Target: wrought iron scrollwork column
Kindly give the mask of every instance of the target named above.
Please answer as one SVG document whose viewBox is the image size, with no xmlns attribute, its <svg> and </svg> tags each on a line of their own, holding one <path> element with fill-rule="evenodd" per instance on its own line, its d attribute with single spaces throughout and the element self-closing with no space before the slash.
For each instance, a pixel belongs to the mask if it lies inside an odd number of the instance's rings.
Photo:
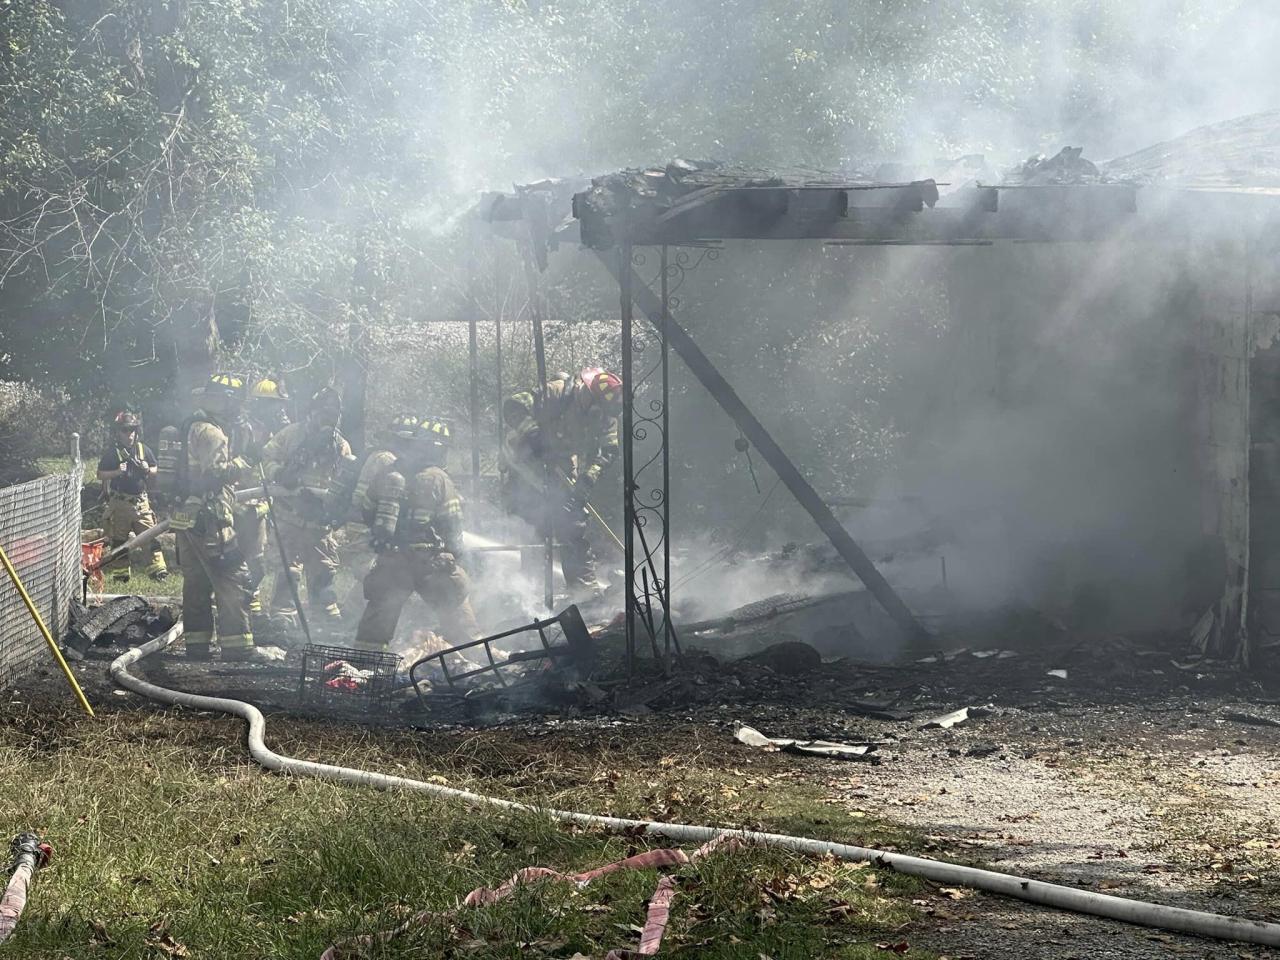
<svg viewBox="0 0 1280 960">
<path fill-rule="evenodd" d="M 676 295 L 688 272 L 707 259 L 717 259 L 719 251 L 707 246 L 695 254 L 681 247 L 672 255 L 666 244 L 660 248 L 658 269 L 651 284 L 659 286 L 664 311 L 655 336 L 636 333 L 633 324 L 631 266 L 642 271 L 647 257 L 625 245 L 620 254 L 623 307 L 623 374 L 626 385 L 622 429 L 626 520 L 625 561 L 629 659 L 635 655 L 638 630 L 647 634 L 656 659 L 681 650 L 671 617 L 670 422 L 670 392 L 667 320 L 680 301 Z"/>
<path fill-rule="evenodd" d="M 635 519 L 634 496 L 634 450 L 633 409 L 635 392 L 633 370 L 633 319 L 634 307 L 632 299 L 631 267 L 633 248 L 629 241 L 618 248 L 619 264 L 621 320 L 621 353 L 623 388 L 623 404 L 621 430 L 623 467 L 624 519 L 624 576 L 625 604 L 624 621 L 626 652 L 629 676 L 633 671 L 635 655 L 636 602 L 634 568 L 634 531 Z"/>
</svg>

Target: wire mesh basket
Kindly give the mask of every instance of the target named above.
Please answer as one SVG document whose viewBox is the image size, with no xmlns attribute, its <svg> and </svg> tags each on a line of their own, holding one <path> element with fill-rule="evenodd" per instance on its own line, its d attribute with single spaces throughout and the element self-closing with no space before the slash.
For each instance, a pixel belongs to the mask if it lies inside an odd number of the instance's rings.
<svg viewBox="0 0 1280 960">
<path fill-rule="evenodd" d="M 303 648 L 302 665 L 299 688 L 299 698 L 304 704 L 360 711 L 374 711 L 382 706 L 394 688 L 401 657 L 393 653 L 311 643 Z"/>
</svg>

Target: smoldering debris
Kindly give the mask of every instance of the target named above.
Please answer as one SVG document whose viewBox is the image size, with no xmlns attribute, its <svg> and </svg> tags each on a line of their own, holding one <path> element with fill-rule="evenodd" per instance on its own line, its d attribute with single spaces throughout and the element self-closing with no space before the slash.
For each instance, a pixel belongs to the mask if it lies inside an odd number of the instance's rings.
<svg viewBox="0 0 1280 960">
<path fill-rule="evenodd" d="M 822 656 L 815 648 L 808 644 L 797 640 L 785 640 L 769 646 L 762 650 L 743 659 L 747 661 L 765 665 L 778 674 L 785 676 L 800 676 L 819 670 L 822 665 Z"/>
<path fill-rule="evenodd" d="M 409 665 L 407 679 L 423 709 L 430 711 L 433 698 L 445 695 L 470 699 L 473 703 L 481 698 L 498 695 L 530 702 L 554 697 L 547 684 L 567 686 L 590 676 L 596 659 L 595 641 L 576 605 L 570 605 L 559 614 L 474 640 L 451 646 L 438 645 Z M 544 688 L 541 694 L 532 688 L 541 684 Z"/>
<path fill-rule="evenodd" d="M 1006 174 L 1004 180 L 1005 185 L 1033 186 L 1092 184 L 1115 182 L 1101 172 L 1096 165 L 1083 157 L 1083 148 L 1066 146 L 1056 155 L 1049 157 L 1042 154 L 1031 157 L 1018 167 Z"/>
<path fill-rule="evenodd" d="M 73 658 L 82 658 L 93 646 L 134 646 L 142 644 L 169 629 L 177 621 L 174 612 L 169 607 L 155 608 L 147 599 L 137 596 L 119 596 L 91 609 L 73 601 L 71 619 L 64 645 Z"/>
</svg>

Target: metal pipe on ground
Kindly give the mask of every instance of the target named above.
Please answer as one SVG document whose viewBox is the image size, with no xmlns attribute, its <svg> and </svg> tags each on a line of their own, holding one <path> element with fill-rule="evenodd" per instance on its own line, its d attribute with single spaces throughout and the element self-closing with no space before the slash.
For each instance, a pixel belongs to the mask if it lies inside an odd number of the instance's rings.
<svg viewBox="0 0 1280 960">
<path fill-rule="evenodd" d="M 602 816 L 539 806 L 407 778 L 293 758 L 277 754 L 264 744 L 265 718 L 257 708 L 243 701 L 192 694 L 163 688 L 132 675 L 128 669 L 142 659 L 163 650 L 181 637 L 181 622 L 165 634 L 124 654 L 111 664 L 110 675 L 121 686 L 158 702 L 238 716 L 247 723 L 250 756 L 265 769 L 377 789 L 414 791 L 471 805 L 542 815 L 557 820 L 690 842 L 705 842 L 721 837 L 735 837 L 745 841 L 812 855 L 868 863 L 941 884 L 969 887 L 1040 905 L 1144 926 L 1225 940 L 1280 947 L 1280 924 L 1210 913 L 1087 891 L 1009 874 L 857 846 L 783 834 Z"/>
<path fill-rule="evenodd" d="M 693 339 L 675 320 L 660 300 L 631 266 L 625 279 L 617 257 L 606 251 L 598 251 L 599 258 L 621 286 L 626 278 L 633 299 L 657 330 L 665 333 L 670 346 L 760 453 L 852 570 L 896 623 L 913 640 L 926 639 L 928 634 L 883 576 L 807 480 Z"/>
</svg>

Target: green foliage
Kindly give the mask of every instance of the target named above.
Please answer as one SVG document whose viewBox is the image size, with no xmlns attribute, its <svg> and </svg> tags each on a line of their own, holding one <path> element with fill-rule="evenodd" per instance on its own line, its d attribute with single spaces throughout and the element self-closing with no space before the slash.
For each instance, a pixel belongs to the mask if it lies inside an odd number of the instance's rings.
<svg viewBox="0 0 1280 960">
<path fill-rule="evenodd" d="M 531 374 L 521 266 L 510 254 L 479 252 L 461 224 L 479 192 L 548 176 L 586 175 L 680 155 L 708 156 L 766 167 L 855 168 L 886 158 L 1059 146 L 1063 138 L 1108 143 L 1156 108 L 1125 100 L 1166 80 L 1184 51 L 1240 4 L 1160 0 L 1130 6 L 1086 0 L 790 3 L 756 0 L 655 4 L 642 0 L 200 0 L 0 0 L 0 376 L 171 410 L 191 382 L 216 361 L 248 371 L 283 372 L 305 387 L 371 369 L 374 413 L 413 397 L 460 420 L 468 411 L 459 326 L 434 322 L 503 316 L 511 326 L 510 382 L 527 382 Z M 708 321 L 703 343 L 730 366 L 765 360 L 778 373 L 749 400 L 778 409 L 786 421 L 833 424 L 827 436 L 800 437 L 794 453 L 834 467 L 829 482 L 849 486 L 890 453 L 900 428 L 883 409 L 902 373 L 888 358 L 903 355 L 900 331 L 830 297 L 840 290 L 839 265 L 825 260 L 812 270 L 789 264 L 727 302 L 746 322 L 726 327 Z M 591 263 L 554 267 L 547 277 L 548 329 L 556 366 L 615 356 L 614 293 Z M 925 340 L 936 325 L 936 290 L 873 292 L 883 314 L 902 305 Z M 727 305 L 690 295 L 710 318 Z M 812 389 L 857 373 L 847 391 Z M 486 393 L 482 429 L 490 429 L 495 411 Z M 787 299 L 790 324 L 779 325 L 779 305 Z"/>
</svg>

